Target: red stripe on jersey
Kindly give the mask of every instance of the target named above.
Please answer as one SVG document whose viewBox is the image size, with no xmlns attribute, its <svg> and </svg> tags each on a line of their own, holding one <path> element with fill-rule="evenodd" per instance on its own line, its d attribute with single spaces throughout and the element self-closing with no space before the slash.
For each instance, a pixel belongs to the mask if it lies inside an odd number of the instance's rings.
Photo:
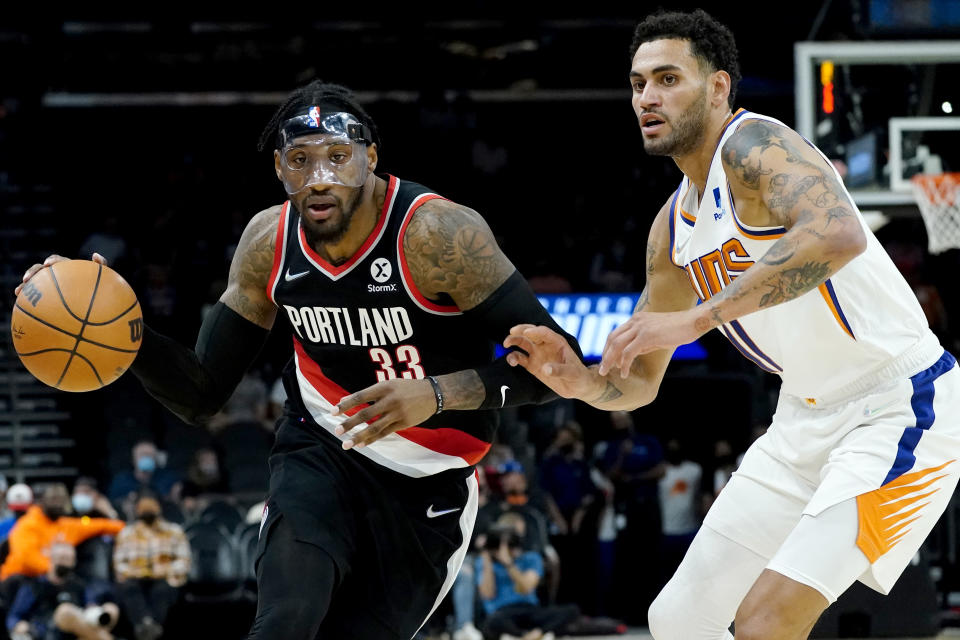
<svg viewBox="0 0 960 640">
<path fill-rule="evenodd" d="M 433 429 L 418 427 L 409 427 L 396 432 L 396 434 L 420 446 L 445 455 L 460 457 L 470 464 L 475 464 L 485 456 L 491 445 L 461 430 L 446 427 Z M 294 345 L 300 370 L 314 388 L 329 402 L 335 405 L 344 397 L 350 393 L 324 375 L 319 365 L 309 357 L 299 340 L 293 338 Z M 348 410 L 345 415 L 351 416 L 369 405 L 363 404 Z"/>
<path fill-rule="evenodd" d="M 307 241 L 301 224 L 299 232 L 299 238 L 302 249 L 317 265 L 330 274 L 336 276 L 351 268 L 356 263 L 363 258 L 379 237 L 387 219 L 387 215 L 391 204 L 397 181 L 394 176 L 390 176 L 382 210 L 375 226 L 364 243 L 351 257 L 348 261 L 338 266 L 333 265 L 326 261 L 314 251 Z"/>
<path fill-rule="evenodd" d="M 317 392 L 329 402 L 334 405 L 350 393 L 324 375 L 319 365 L 309 357 L 299 340 L 294 337 L 293 341 L 298 360 L 300 370 Z M 369 405 L 363 404 L 348 410 L 345 415 L 351 416 Z"/>
<path fill-rule="evenodd" d="M 266 289 L 267 298 L 276 305 L 276 302 L 273 297 L 274 287 L 282 265 L 282 257 L 285 247 L 285 235 L 288 211 L 290 204 L 289 200 L 282 206 L 279 219 L 276 240 L 273 264 L 267 284 Z"/>
<path fill-rule="evenodd" d="M 465 460 L 469 464 L 474 465 L 484 457 L 490 448 L 490 444 L 460 430 L 451 428 L 440 428 L 432 429 L 413 426 L 396 432 L 400 436 L 419 445 L 442 454 L 459 457 Z"/>
<path fill-rule="evenodd" d="M 417 209 L 425 203 L 433 199 L 446 199 L 436 194 L 423 194 L 412 203 L 401 226 L 398 236 L 398 256 L 403 276 L 409 291 L 421 305 L 430 310 L 443 313 L 460 312 L 459 308 L 455 305 L 440 305 L 426 298 L 417 288 L 410 271 L 404 254 L 403 240 L 407 227 Z"/>
</svg>

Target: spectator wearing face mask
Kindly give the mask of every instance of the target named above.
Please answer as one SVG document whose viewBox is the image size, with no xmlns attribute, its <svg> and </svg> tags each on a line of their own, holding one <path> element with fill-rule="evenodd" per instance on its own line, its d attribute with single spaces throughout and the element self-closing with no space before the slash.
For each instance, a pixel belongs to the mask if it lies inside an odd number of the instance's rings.
<svg viewBox="0 0 960 640">
<path fill-rule="evenodd" d="M 50 566 L 45 575 L 21 585 L 17 591 L 6 620 L 7 628 L 13 640 L 38 640 L 76 638 L 83 640 L 112 640 L 111 630 L 119 618 L 119 610 L 115 603 L 106 602 L 101 605 L 87 600 L 85 584 L 75 573 L 76 558 L 74 548 L 70 545 L 58 542 L 49 549 Z"/>
<path fill-rule="evenodd" d="M 116 511 L 107 498 L 98 491 L 96 482 L 92 477 L 80 476 L 75 482 L 71 501 L 75 515 L 80 516 L 117 519 L 119 517 Z"/>
<path fill-rule="evenodd" d="M 114 567 L 119 601 L 134 624 L 136 640 L 155 640 L 161 636 L 169 609 L 178 599 L 180 589 L 186 582 L 191 567 L 191 554 L 189 544 L 182 529 L 177 525 L 162 519 L 160 504 L 154 496 L 145 493 L 136 500 L 136 522 L 130 525 L 118 536 L 114 551 Z"/>
<path fill-rule="evenodd" d="M 123 507 L 124 512 L 129 516 L 132 510 L 132 503 L 142 490 L 148 490 L 162 498 L 179 498 L 180 482 L 175 473 L 162 467 L 160 454 L 155 444 L 149 441 L 140 441 L 132 448 L 132 469 L 120 472 L 114 476 L 108 490 L 108 497 L 115 504 Z"/>
<path fill-rule="evenodd" d="M 14 575 L 34 577 L 47 573 L 50 568 L 50 560 L 47 553 L 53 543 L 64 543 L 74 546 L 92 537 L 100 535 L 115 535 L 123 529 L 124 523 L 118 520 L 86 517 L 80 518 L 67 516 L 71 505 L 69 492 L 62 483 L 48 485 L 36 505 L 31 506 L 11 531 L 8 539 L 10 551 L 0 570 L 0 581 Z"/>
</svg>

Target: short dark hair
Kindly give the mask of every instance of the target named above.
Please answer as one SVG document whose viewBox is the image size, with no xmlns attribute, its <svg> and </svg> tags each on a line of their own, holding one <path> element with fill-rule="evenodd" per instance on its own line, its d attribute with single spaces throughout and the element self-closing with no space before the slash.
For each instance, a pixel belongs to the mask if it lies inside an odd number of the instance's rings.
<svg viewBox="0 0 960 640">
<path fill-rule="evenodd" d="M 702 9 L 698 9 L 689 13 L 661 11 L 648 16 L 636 26 L 631 46 L 631 59 L 635 54 L 642 43 L 663 39 L 681 39 L 690 41 L 692 53 L 701 65 L 708 67 L 713 71 L 723 70 L 729 74 L 731 82 L 728 104 L 733 107 L 737 89 L 741 76 L 738 59 L 738 53 L 733 34 L 729 29 Z"/>
<path fill-rule="evenodd" d="M 351 90 L 344 86 L 317 79 L 293 91 L 277 109 L 260 136 L 258 147 L 260 151 L 271 148 L 278 149 L 281 144 L 279 133 L 281 124 L 298 113 L 313 105 L 326 105 L 352 114 L 370 129 L 372 141 L 380 147 L 381 143 L 377 126 L 373 120 L 360 104 Z"/>
</svg>

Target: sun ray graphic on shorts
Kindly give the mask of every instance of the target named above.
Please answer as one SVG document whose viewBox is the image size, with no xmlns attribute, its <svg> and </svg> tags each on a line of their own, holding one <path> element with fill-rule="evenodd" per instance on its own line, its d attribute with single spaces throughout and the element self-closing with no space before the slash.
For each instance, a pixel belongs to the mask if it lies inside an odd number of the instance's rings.
<svg viewBox="0 0 960 640">
<path fill-rule="evenodd" d="M 857 497 L 857 502 L 859 517 L 859 530 L 856 544 L 872 564 L 891 549 L 911 530 L 907 527 L 921 516 L 917 513 L 930 502 L 917 503 L 937 492 L 939 488 L 923 491 L 948 474 L 942 474 L 926 480 L 926 478 L 952 464 L 955 460 L 951 460 L 939 466 L 906 474 L 880 488 Z"/>
</svg>

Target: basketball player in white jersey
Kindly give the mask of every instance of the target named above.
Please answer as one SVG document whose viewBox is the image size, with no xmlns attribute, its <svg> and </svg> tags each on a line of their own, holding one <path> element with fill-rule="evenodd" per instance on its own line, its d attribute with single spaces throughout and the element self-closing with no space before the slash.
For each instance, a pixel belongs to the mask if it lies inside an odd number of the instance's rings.
<svg viewBox="0 0 960 640">
<path fill-rule="evenodd" d="M 783 378 L 780 397 L 771 428 L 748 451 L 739 470 L 721 493 L 678 570 L 648 610 L 649 625 L 655 640 L 717 640 L 729 638 L 733 621 L 737 640 L 806 638 L 822 611 L 857 579 L 886 594 L 947 506 L 960 470 L 960 370 L 928 328 L 917 299 L 867 227 L 828 159 L 800 135 L 772 118 L 733 108 L 739 72 L 733 34 L 703 11 L 651 15 L 636 28 L 630 77 L 633 103 L 648 154 L 671 156 L 685 177 L 653 221 L 646 252 L 646 287 L 633 316 L 609 336 L 600 365 L 586 368 L 560 337 L 544 327 L 515 326 L 505 344 L 525 349 L 508 357 L 512 364 L 523 366 L 559 393 L 607 410 L 633 409 L 653 401 L 674 349 L 715 327 L 756 365 Z"/>
</svg>

